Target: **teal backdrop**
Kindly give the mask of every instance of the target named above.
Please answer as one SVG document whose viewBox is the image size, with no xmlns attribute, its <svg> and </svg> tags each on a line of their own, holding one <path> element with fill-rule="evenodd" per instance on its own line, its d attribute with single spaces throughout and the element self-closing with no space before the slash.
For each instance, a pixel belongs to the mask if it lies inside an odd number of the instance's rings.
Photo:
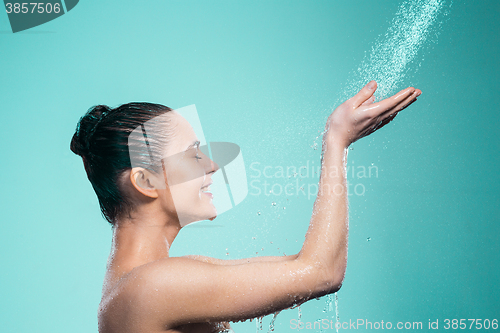
<svg viewBox="0 0 500 333">
<path fill-rule="evenodd" d="M 226 259 L 298 253 L 311 217 L 320 153 L 318 137 L 345 86 L 377 38 L 385 33 L 402 1 L 116 1 L 81 1 L 71 12 L 40 26 L 13 35 L 6 14 L 0 14 L 1 179 L 0 288 L 0 332 L 97 332 L 97 308 L 111 242 L 111 226 L 101 217 L 97 199 L 86 177 L 81 159 L 68 150 L 78 119 L 94 104 L 115 106 L 132 101 L 156 102 L 175 108 L 196 104 L 207 140 L 233 142 L 241 146 L 250 192 L 242 203 L 211 222 L 196 223 L 183 229 L 172 246 L 172 255 L 201 254 Z M 446 2 L 447 11 L 420 50 L 399 87 L 416 86 L 424 92 L 415 103 L 380 131 L 355 143 L 349 153 L 350 209 L 349 259 L 344 285 L 338 293 L 338 311 L 340 323 L 361 320 L 373 322 L 423 322 L 423 332 L 438 319 L 439 331 L 446 332 L 445 319 L 500 319 L 499 171 L 499 101 L 498 97 L 500 12 L 499 0 Z M 326 297 L 301 305 L 301 323 L 335 319 L 335 307 L 328 306 Z M 290 332 L 300 313 L 298 308 L 283 311 L 275 318 L 275 332 Z M 236 333 L 257 331 L 255 320 L 232 324 Z M 268 331 L 272 315 L 264 317 L 262 331 Z M 304 174 L 292 174 L 301 167 Z"/>
</svg>

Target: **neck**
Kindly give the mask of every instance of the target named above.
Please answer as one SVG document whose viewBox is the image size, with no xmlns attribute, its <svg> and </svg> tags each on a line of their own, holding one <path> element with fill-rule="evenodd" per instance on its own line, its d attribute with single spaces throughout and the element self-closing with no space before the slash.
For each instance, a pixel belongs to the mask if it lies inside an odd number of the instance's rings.
<svg viewBox="0 0 500 333">
<path fill-rule="evenodd" d="M 140 214 L 134 214 L 136 217 L 131 216 L 118 219 L 113 228 L 113 234 L 112 249 L 109 260 L 108 265 L 119 265 L 130 270 L 138 266 L 170 256 L 169 251 L 171 245 L 181 228 L 178 220 L 167 215 L 158 210 L 152 209 L 147 209 Z"/>
</svg>

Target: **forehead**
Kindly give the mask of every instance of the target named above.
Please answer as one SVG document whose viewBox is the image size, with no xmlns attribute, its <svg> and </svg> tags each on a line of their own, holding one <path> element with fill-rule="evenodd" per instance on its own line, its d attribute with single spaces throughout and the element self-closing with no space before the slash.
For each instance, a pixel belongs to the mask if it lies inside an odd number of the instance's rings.
<svg viewBox="0 0 500 333">
<path fill-rule="evenodd" d="M 169 124 L 167 124 L 170 128 L 172 134 L 167 149 L 168 152 L 173 154 L 179 152 L 186 150 L 188 146 L 193 144 L 194 142 L 198 140 L 196 135 L 192 127 L 187 120 L 183 117 L 176 111 L 170 111 L 169 114 Z"/>
</svg>

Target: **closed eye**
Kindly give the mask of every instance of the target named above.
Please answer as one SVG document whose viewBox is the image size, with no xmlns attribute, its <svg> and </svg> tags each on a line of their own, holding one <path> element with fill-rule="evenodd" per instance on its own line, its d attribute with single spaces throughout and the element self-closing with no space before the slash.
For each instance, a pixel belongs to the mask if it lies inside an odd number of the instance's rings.
<svg viewBox="0 0 500 333">
<path fill-rule="evenodd" d="M 199 152 L 198 147 L 200 146 L 196 146 L 195 150 L 196 148 L 196 153 L 195 158 L 197 159 L 201 159 L 203 158 L 199 156 Z"/>
</svg>

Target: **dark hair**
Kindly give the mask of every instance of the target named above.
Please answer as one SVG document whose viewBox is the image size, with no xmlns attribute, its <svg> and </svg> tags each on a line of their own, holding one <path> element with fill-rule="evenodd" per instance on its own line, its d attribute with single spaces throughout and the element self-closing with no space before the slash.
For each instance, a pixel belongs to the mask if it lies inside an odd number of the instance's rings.
<svg viewBox="0 0 500 333">
<path fill-rule="evenodd" d="M 84 116 L 80 118 L 77 127 L 70 144 L 71 151 L 82 157 L 87 176 L 95 191 L 99 201 L 101 212 L 109 223 L 114 224 L 116 216 L 124 212 L 130 212 L 132 204 L 120 189 L 119 178 L 124 171 L 131 168 L 130 151 L 135 149 L 134 156 L 146 156 L 141 164 L 146 168 L 156 171 L 151 152 L 159 153 L 158 148 L 166 145 L 166 134 L 156 138 L 148 136 L 149 151 L 144 152 L 144 145 L 129 144 L 129 135 L 139 126 L 156 117 L 173 110 L 163 105 L 143 102 L 134 102 L 119 106 L 113 109 L 105 105 L 98 105 L 90 108 Z"/>
</svg>

